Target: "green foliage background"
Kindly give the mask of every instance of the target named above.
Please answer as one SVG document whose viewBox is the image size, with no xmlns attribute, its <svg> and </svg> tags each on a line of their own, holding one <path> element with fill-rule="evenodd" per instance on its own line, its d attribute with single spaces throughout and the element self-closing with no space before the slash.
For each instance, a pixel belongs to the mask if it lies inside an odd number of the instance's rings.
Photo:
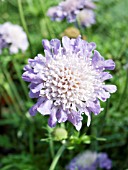
<svg viewBox="0 0 128 170">
<path fill-rule="evenodd" d="M 43 54 L 42 39 L 46 39 L 57 38 L 61 39 L 61 35 L 67 27 L 75 25 L 73 24 L 69 24 L 65 21 L 61 22 L 53 22 L 45 15 L 49 7 L 56 5 L 61 1 L 58 0 L 22 0 L 23 11 L 27 25 L 30 47 L 24 54 L 20 53 L 16 55 L 9 55 L 8 51 L 4 50 L 3 54 L 0 57 L 0 134 L 1 132 L 0 139 L 0 170 L 47 170 L 52 160 L 52 156 L 50 148 L 50 143 L 54 144 L 54 151 L 57 152 L 61 145 L 61 141 L 54 141 L 53 129 L 47 128 L 47 117 L 45 118 L 38 114 L 34 117 L 30 117 L 28 111 L 30 107 L 34 104 L 34 100 L 29 99 L 28 94 L 28 84 L 22 81 L 21 76 L 23 72 L 23 68 L 26 63 L 28 58 L 33 58 L 39 53 Z M 128 70 L 125 66 L 128 62 L 128 9 L 127 11 L 128 4 L 128 0 L 100 0 L 96 2 L 98 8 L 95 10 L 96 16 L 96 24 L 90 28 L 86 29 L 80 28 L 81 34 L 86 36 L 88 42 L 93 41 L 97 44 L 97 50 L 107 59 L 112 58 L 116 63 L 116 69 L 112 72 L 113 76 L 111 83 L 117 85 L 118 89 L 116 93 L 112 95 L 107 104 L 101 103 L 105 110 L 97 116 L 92 116 L 92 124 L 88 129 L 86 126 L 86 118 L 85 118 L 81 132 L 76 132 L 70 123 L 66 123 L 66 129 L 68 132 L 69 145 L 62 155 L 57 165 L 56 170 L 63 170 L 67 164 L 75 155 L 81 151 L 90 149 L 100 152 L 107 152 L 109 156 L 113 161 L 113 170 L 126 170 L 128 167 L 128 114 Z M 9 21 L 15 24 L 23 25 L 22 24 L 17 0 L 0 0 L 0 24 Z M 82 137 L 85 132 L 87 136 Z"/>
</svg>

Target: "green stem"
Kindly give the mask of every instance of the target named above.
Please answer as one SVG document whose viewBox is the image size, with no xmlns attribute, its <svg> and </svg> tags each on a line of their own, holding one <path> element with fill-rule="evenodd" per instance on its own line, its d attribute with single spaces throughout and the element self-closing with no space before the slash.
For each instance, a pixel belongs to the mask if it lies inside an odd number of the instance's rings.
<svg viewBox="0 0 128 170">
<path fill-rule="evenodd" d="M 12 89 L 13 94 L 14 92 L 15 97 L 17 100 L 22 111 L 23 110 L 24 110 L 23 106 L 21 102 L 22 102 L 22 99 L 21 99 L 16 87 L 10 76 L 6 70 L 7 69 L 3 69 L 3 72 L 9 84 L 10 88 L 11 89 Z"/>
<path fill-rule="evenodd" d="M 54 144 L 52 139 L 51 132 L 48 126 L 48 135 L 50 140 L 49 141 L 49 145 L 52 159 L 53 159 L 55 154 L 54 151 Z"/>
<path fill-rule="evenodd" d="M 66 147 L 66 144 L 63 144 L 60 148 L 55 156 L 49 169 L 50 170 L 55 170 L 56 164 L 57 166 L 58 161 Z"/>
<path fill-rule="evenodd" d="M 77 26 L 79 30 L 82 37 L 84 35 L 84 31 L 81 25 L 80 24 L 79 20 L 77 18 L 76 23 L 76 28 Z"/>
<path fill-rule="evenodd" d="M 13 65 L 17 74 L 22 87 L 24 91 L 25 95 L 27 99 L 28 100 L 29 100 L 28 93 L 25 82 L 21 79 L 21 73 L 19 69 L 19 67 L 16 61 L 15 62 L 14 60 Z"/>
<path fill-rule="evenodd" d="M 21 1 L 23 0 L 18 0 L 18 5 L 19 11 L 21 22 L 25 31 L 27 35 L 30 46 L 30 52 L 33 57 L 32 47 L 30 39 L 28 30 L 27 25 L 25 19 L 23 10 L 22 6 L 22 2 Z"/>
<path fill-rule="evenodd" d="M 39 2 L 41 6 L 42 12 L 44 17 L 47 30 L 50 36 L 50 38 L 52 38 L 51 33 L 47 19 L 46 15 L 45 17 L 44 4 L 42 0 L 39 0 Z"/>
<path fill-rule="evenodd" d="M 3 87 L 0 87 L 1 91 L 0 89 L 1 96 L 0 97 L 3 97 L 11 112 L 12 113 L 16 112 L 15 111 L 15 110 L 10 103 L 8 97 L 6 96 L 7 92 L 5 94 L 4 89 Z M 0 108 L 1 109 L 2 109 L 2 105 Z M 0 104 L 1 106 L 1 101 Z M 2 113 L 2 112 L 1 111 L 1 113 Z"/>
<path fill-rule="evenodd" d="M 13 103 L 14 107 L 16 111 L 19 115 L 23 115 L 22 114 L 19 108 L 19 105 L 17 105 L 17 102 L 16 102 L 13 94 L 11 90 L 12 89 L 10 89 L 8 84 L 5 84 L 3 87 L 9 96 L 10 96 Z"/>
</svg>

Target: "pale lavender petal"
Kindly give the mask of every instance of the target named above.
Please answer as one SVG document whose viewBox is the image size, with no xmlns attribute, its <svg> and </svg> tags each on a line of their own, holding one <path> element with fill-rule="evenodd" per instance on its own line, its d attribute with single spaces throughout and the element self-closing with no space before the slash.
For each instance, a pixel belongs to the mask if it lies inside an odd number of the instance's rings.
<svg viewBox="0 0 128 170">
<path fill-rule="evenodd" d="M 57 55 L 60 49 L 61 45 L 60 40 L 56 39 L 54 39 L 50 41 L 51 47 L 53 51 L 54 54 Z"/>
<path fill-rule="evenodd" d="M 36 104 L 32 106 L 29 110 L 29 112 L 31 116 L 35 116 L 35 115 L 37 112 L 38 107 L 47 99 L 45 98 L 41 98 L 43 97 L 39 98 Z"/>
<path fill-rule="evenodd" d="M 60 108 L 57 112 L 56 117 L 57 115 L 57 120 L 60 124 L 61 123 L 66 121 L 68 117 L 66 112 L 61 109 L 60 111 Z"/>
<path fill-rule="evenodd" d="M 30 65 L 25 65 L 27 66 L 24 66 L 23 70 L 26 71 L 31 71 L 32 69 Z"/>
<path fill-rule="evenodd" d="M 46 39 L 45 38 L 42 42 L 44 49 L 45 50 L 50 51 L 51 47 L 50 42 Z"/>
<path fill-rule="evenodd" d="M 51 127 L 55 127 L 57 122 L 56 113 L 58 109 L 57 107 L 53 107 L 51 110 L 50 116 L 48 121 L 48 125 Z"/>
<path fill-rule="evenodd" d="M 104 81 L 112 78 L 112 75 L 107 72 L 102 72 L 101 75 L 101 80 Z"/>
<path fill-rule="evenodd" d="M 114 85 L 103 85 L 103 88 L 107 91 L 111 93 L 115 93 L 117 89 L 118 88 Z"/>
<path fill-rule="evenodd" d="M 88 109 L 85 108 L 84 114 L 85 112 L 85 114 L 88 118 L 87 123 L 88 128 L 89 127 L 91 123 L 91 115 Z"/>
<path fill-rule="evenodd" d="M 68 50 L 70 50 L 71 46 L 70 43 L 70 39 L 66 36 L 65 35 L 62 39 L 62 43 L 64 48 Z"/>
<path fill-rule="evenodd" d="M 73 111 L 72 113 L 68 114 L 68 120 L 75 126 L 78 131 L 81 129 L 82 125 L 82 119 L 83 119 L 81 115 L 77 112 Z"/>
<path fill-rule="evenodd" d="M 36 74 L 32 71 L 27 71 L 22 74 L 22 78 L 24 81 L 36 83 L 40 83 L 43 81 L 36 75 L 38 74 Z"/>
<path fill-rule="evenodd" d="M 44 86 L 43 83 L 39 83 L 41 84 L 34 85 L 34 87 L 30 87 L 32 92 L 35 93 L 39 92 Z"/>
<path fill-rule="evenodd" d="M 43 115 L 50 115 L 51 114 L 51 110 L 53 102 L 52 100 L 46 100 L 45 102 L 40 105 L 37 109 L 37 111 L 41 113 Z"/>
<path fill-rule="evenodd" d="M 88 43 L 87 47 L 88 45 L 88 50 L 91 51 L 95 49 L 96 48 L 96 44 L 93 42 L 89 43 Z"/>
<path fill-rule="evenodd" d="M 95 68 L 98 69 L 103 69 L 104 67 L 104 59 L 100 54 L 98 51 L 94 50 L 94 54 L 92 59 L 92 63 Z"/>
<path fill-rule="evenodd" d="M 41 92 L 33 93 L 30 89 L 29 96 L 31 98 L 38 98 L 40 93 Z"/>
<path fill-rule="evenodd" d="M 94 102 L 88 102 L 88 106 L 87 104 L 88 109 L 96 115 L 100 113 L 101 110 L 99 109 L 101 109 L 99 101 L 98 100 Z"/>
<path fill-rule="evenodd" d="M 106 99 L 110 98 L 110 93 L 105 91 L 106 90 L 102 89 L 98 92 L 98 97 L 101 101 L 105 102 L 103 101 L 106 101 Z"/>
<path fill-rule="evenodd" d="M 104 61 L 104 65 L 105 69 L 110 70 L 114 70 L 115 68 L 115 64 L 113 60 L 111 59 Z"/>
</svg>

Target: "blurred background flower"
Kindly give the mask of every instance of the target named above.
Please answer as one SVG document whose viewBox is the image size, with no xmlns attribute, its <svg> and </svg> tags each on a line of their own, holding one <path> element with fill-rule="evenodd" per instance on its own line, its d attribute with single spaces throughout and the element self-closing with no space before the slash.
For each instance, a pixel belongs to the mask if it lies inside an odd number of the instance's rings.
<svg viewBox="0 0 128 170">
<path fill-rule="evenodd" d="M 9 50 L 11 54 L 15 54 L 18 53 L 19 49 L 23 52 L 26 51 L 29 45 L 27 38 L 27 36 L 25 32 L 23 30 L 21 26 L 12 24 L 13 23 L 7 22 L 5 23 L 0 25 L 0 48 L 4 48 L 8 46 Z"/>
<path fill-rule="evenodd" d="M 112 161 L 109 159 L 107 154 L 105 153 L 99 153 L 92 151 L 86 151 L 82 153 L 81 153 L 71 160 L 69 164 L 66 166 L 66 170 L 76 170 L 74 169 L 81 170 L 98 170 L 99 168 L 109 170 L 112 168 Z"/>
<path fill-rule="evenodd" d="M 95 14 L 92 10 L 88 9 L 83 9 L 85 10 L 81 10 L 79 14 L 77 16 L 77 20 L 79 24 L 79 25 L 87 27 L 90 27 L 93 23 L 94 25 L 96 21 L 95 20 Z"/>
<path fill-rule="evenodd" d="M 95 19 L 95 13 L 93 11 L 96 7 L 96 6 L 92 0 L 67 0 L 65 1 L 60 2 L 58 6 L 55 6 L 48 9 L 47 15 L 53 20 L 60 21 L 66 18 L 69 23 L 74 22 L 78 21 L 77 20 L 77 18 L 80 25 L 88 27 L 90 26 L 96 22 Z"/>
</svg>

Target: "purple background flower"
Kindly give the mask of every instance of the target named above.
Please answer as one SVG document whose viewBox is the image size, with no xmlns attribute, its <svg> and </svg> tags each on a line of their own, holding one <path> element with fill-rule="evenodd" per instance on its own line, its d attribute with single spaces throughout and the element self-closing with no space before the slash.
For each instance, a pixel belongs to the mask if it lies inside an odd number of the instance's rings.
<svg viewBox="0 0 128 170">
<path fill-rule="evenodd" d="M 95 23 L 95 15 L 93 11 L 96 7 L 92 0 L 88 0 L 65 0 L 67 1 L 63 1 L 57 6 L 52 7 L 48 9 L 47 15 L 53 20 L 60 21 L 66 18 L 69 23 L 71 22 L 75 22 L 76 20 L 77 19 L 79 23 L 83 26 L 87 26 L 87 27 Z"/>
<path fill-rule="evenodd" d="M 109 159 L 107 154 L 105 153 L 98 153 L 90 151 L 86 151 L 84 152 L 79 154 L 74 158 L 70 161 L 70 163 L 66 166 L 66 170 L 76 170 L 74 169 L 81 170 L 97 170 L 99 168 L 109 170 L 112 168 L 112 161 Z"/>
</svg>

